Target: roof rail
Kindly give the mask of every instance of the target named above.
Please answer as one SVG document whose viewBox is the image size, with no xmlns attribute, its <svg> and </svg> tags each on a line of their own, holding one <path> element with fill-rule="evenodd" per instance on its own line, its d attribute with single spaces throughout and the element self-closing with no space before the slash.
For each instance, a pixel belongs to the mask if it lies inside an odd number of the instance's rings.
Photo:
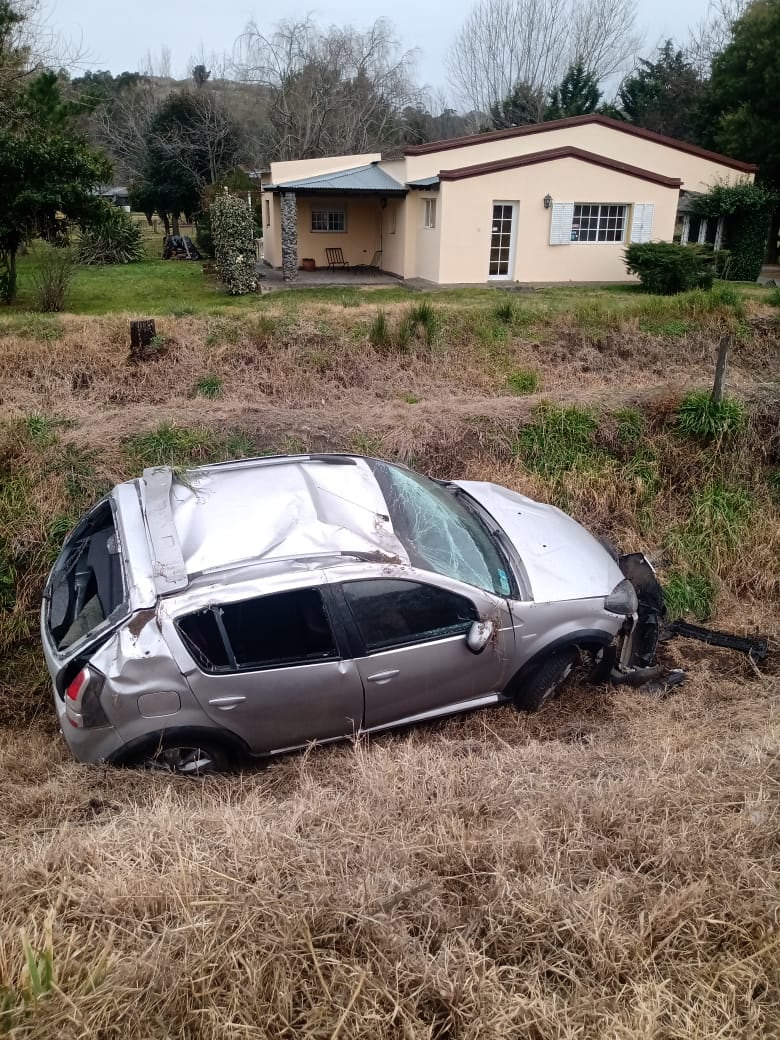
<svg viewBox="0 0 780 1040">
<path fill-rule="evenodd" d="M 152 576 L 157 594 L 162 595 L 180 590 L 188 586 L 189 580 L 170 504 L 170 493 L 174 475 L 170 467 L 154 467 L 143 470 L 143 480 L 146 486 L 144 512 L 152 560 Z"/>
</svg>

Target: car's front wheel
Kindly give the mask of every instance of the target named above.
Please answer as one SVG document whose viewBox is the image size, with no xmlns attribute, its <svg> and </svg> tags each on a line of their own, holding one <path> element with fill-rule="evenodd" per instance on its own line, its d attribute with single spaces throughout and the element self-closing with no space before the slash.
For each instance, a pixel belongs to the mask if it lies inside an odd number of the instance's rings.
<svg viewBox="0 0 780 1040">
<path fill-rule="evenodd" d="M 516 688 L 511 691 L 515 707 L 519 710 L 531 713 L 539 711 L 556 693 L 572 672 L 579 659 L 579 652 L 576 647 L 570 646 L 553 651 L 538 662 L 530 672 L 521 679 Z"/>
</svg>

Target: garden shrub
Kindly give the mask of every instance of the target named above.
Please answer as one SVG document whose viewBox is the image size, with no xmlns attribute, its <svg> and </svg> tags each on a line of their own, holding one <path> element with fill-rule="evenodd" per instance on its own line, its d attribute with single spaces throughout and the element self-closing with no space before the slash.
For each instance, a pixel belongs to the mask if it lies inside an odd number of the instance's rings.
<svg viewBox="0 0 780 1040">
<path fill-rule="evenodd" d="M 220 279 L 230 295 L 243 295 L 257 290 L 253 214 L 247 203 L 225 190 L 214 199 L 209 211 L 215 258 Z"/>
<path fill-rule="evenodd" d="M 672 295 L 698 288 L 711 289 L 715 274 L 715 259 L 713 253 L 697 245 L 683 245 L 666 242 L 632 243 L 625 249 L 625 261 L 628 272 L 638 275 L 642 287 L 645 291 L 661 295 Z"/>
<path fill-rule="evenodd" d="M 145 252 L 141 230 L 128 213 L 117 207 L 105 204 L 98 209 L 96 214 L 83 228 L 78 247 L 78 263 L 86 265 L 117 264 L 135 263 L 145 259 Z"/>
<path fill-rule="evenodd" d="M 694 210 L 699 216 L 716 219 L 726 217 L 726 238 L 729 249 L 728 267 L 723 276 L 733 280 L 755 281 L 759 275 L 766 251 L 771 212 L 777 201 L 777 194 L 762 185 L 743 181 L 732 185 L 721 183 L 714 186 L 708 193 L 697 198 L 694 203 Z"/>
<path fill-rule="evenodd" d="M 60 248 L 45 244 L 38 253 L 38 262 L 32 277 L 34 285 L 37 311 L 48 313 L 58 312 L 63 310 L 68 292 L 74 275 L 74 259 L 72 251 L 68 248 Z"/>
</svg>

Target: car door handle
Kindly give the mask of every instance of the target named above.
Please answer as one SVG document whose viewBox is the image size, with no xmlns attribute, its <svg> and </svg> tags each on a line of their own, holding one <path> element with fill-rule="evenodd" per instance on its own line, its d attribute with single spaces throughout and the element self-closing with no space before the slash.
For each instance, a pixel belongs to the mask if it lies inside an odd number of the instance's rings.
<svg viewBox="0 0 780 1040">
<path fill-rule="evenodd" d="M 377 673 L 367 676 L 367 680 L 381 685 L 386 683 L 399 674 L 400 669 L 395 669 Z"/>
<path fill-rule="evenodd" d="M 233 695 L 214 698 L 209 700 L 209 705 L 224 711 L 230 710 L 239 704 L 245 702 L 246 697 L 242 695 Z"/>
</svg>

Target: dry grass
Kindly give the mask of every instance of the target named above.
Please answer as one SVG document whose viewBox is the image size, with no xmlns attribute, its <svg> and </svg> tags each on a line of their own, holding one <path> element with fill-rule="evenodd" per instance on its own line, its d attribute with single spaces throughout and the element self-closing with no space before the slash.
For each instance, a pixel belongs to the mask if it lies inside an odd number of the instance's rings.
<svg viewBox="0 0 780 1040">
<path fill-rule="evenodd" d="M 673 415 L 683 386 L 706 384 L 715 361 L 710 317 L 686 336 L 644 333 L 636 313 L 595 332 L 596 311 L 541 316 L 531 333 L 521 320 L 497 339 L 480 308 L 439 308 L 439 341 L 430 347 L 418 338 L 403 356 L 372 348 L 365 337 L 374 310 L 291 301 L 251 318 L 161 320 L 166 353 L 146 366 L 126 366 L 125 319 L 64 318 L 59 325 L 20 327 L 0 337 L 0 606 L 0 864 L 0 1028 L 19 1040 L 262 1040 L 516 1040 L 780 1038 L 779 700 L 780 509 L 768 482 L 778 457 L 776 349 L 767 330 L 737 344 L 730 380 L 751 411 L 746 429 L 727 444 L 696 445 L 674 434 Z M 492 480 L 564 506 L 594 530 L 681 567 L 684 552 L 706 554 L 718 591 L 716 620 L 723 628 L 770 635 L 774 657 L 758 670 L 741 656 L 680 641 L 664 649 L 668 665 L 689 667 L 691 680 L 667 700 L 574 687 L 536 718 L 503 709 L 354 745 L 313 750 L 257 771 L 197 782 L 76 765 L 55 733 L 36 632 L 41 578 L 69 523 L 99 491 L 142 466 L 138 436 L 173 422 L 196 459 L 233 450 L 353 449 L 405 459 L 436 475 Z M 507 371 L 538 368 L 545 397 L 592 408 L 598 425 L 573 466 L 533 468 L 521 432 L 538 419 L 539 395 L 519 399 L 506 390 Z M 717 537 L 701 496 L 712 487 L 742 490 L 748 500 L 735 545 Z M 206 374 L 222 383 L 216 402 L 192 395 Z M 387 305 L 388 322 L 399 323 L 405 305 Z"/>
<path fill-rule="evenodd" d="M 335 311 L 326 305 L 291 310 L 277 305 L 254 317 L 161 319 L 157 327 L 165 343 L 159 359 L 143 366 L 126 365 L 128 331 L 126 318 L 61 318 L 59 339 L 45 339 L 50 326 L 7 325 L 0 340 L 0 395 L 6 415 L 35 412 L 77 417 L 87 410 L 123 407 L 128 404 L 185 406 L 205 374 L 221 380 L 221 401 L 227 406 L 267 403 L 280 407 L 317 408 L 324 402 L 404 402 L 410 394 L 423 402 L 458 396 L 513 396 L 507 376 L 527 368 L 541 371 L 541 394 L 599 393 L 668 386 L 678 391 L 701 383 L 702 373 L 714 371 L 717 342 L 714 318 L 706 318 L 685 337 L 665 337 L 641 331 L 635 321 L 593 334 L 583 330 L 574 314 L 556 315 L 529 329 L 508 330 L 486 310 L 440 307 L 442 328 L 434 346 L 415 340 L 403 354 L 373 346 L 368 338 L 373 309 Z M 755 382 L 764 382 L 780 376 L 774 333 L 764 330 L 737 344 L 729 373 L 733 386 L 749 388 Z M 390 321 L 401 322 L 404 307 L 386 307 Z"/>
<path fill-rule="evenodd" d="M 777 842 L 779 838 L 777 682 L 724 677 L 742 666 L 722 651 L 713 679 L 697 681 L 663 703 L 634 694 L 570 695 L 536 718 L 524 718 L 507 709 L 364 744 L 296 756 L 258 772 L 197 783 L 80 767 L 66 760 L 61 744 L 39 732 L 5 731 L 0 752 L 0 827 L 2 842 L 0 969 L 3 985 L 20 994 L 28 983 L 19 930 L 38 952 L 50 941 L 55 984 L 50 993 L 13 1012 L 17 1037 L 184 1038 L 501 1038 L 658 1037 L 695 1039 L 778 1036 L 780 1022 Z"/>
</svg>

